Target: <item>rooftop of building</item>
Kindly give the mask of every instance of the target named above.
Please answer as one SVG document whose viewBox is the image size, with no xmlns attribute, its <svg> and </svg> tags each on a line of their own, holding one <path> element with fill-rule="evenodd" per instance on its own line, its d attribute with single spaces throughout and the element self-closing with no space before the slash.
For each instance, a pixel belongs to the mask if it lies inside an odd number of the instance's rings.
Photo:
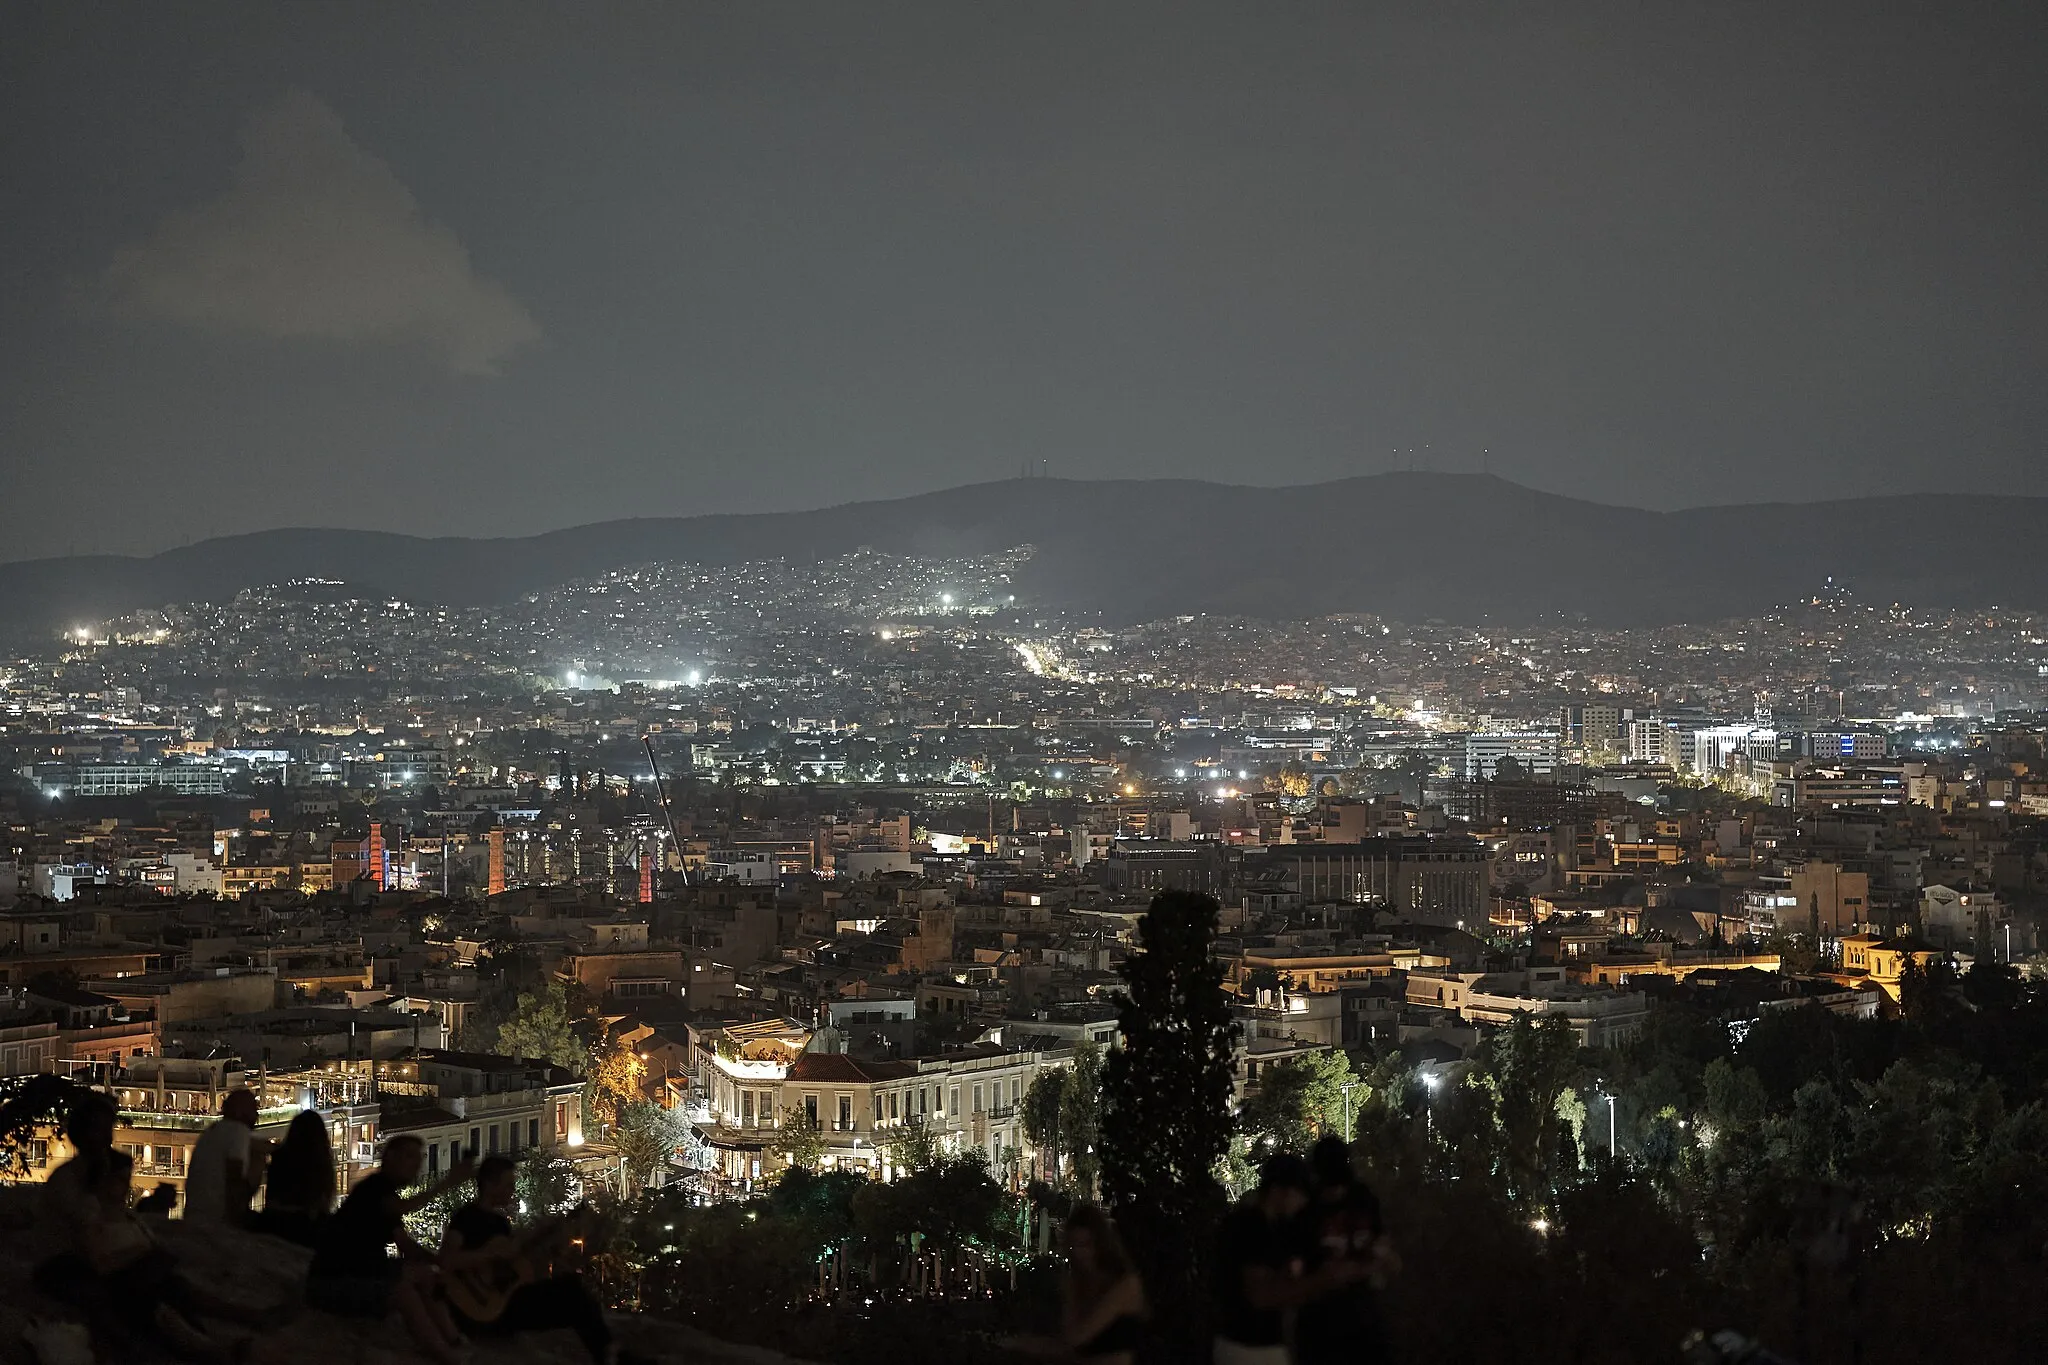
<svg viewBox="0 0 2048 1365">
<path fill-rule="evenodd" d="M 912 1061 L 880 1061 L 862 1060 L 846 1053 L 806 1052 L 797 1058 L 788 1069 L 787 1079 L 801 1083 L 875 1083 L 905 1079 L 917 1075 L 920 1068 Z"/>
</svg>

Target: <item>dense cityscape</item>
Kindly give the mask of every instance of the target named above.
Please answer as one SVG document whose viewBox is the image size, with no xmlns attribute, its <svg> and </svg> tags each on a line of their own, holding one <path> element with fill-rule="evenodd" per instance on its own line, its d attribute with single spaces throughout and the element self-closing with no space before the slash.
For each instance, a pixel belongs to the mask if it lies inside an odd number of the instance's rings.
<svg viewBox="0 0 2048 1365">
<path fill-rule="evenodd" d="M 2039 712 L 2048 645 L 2033 615 L 1869 606 L 1832 581 L 1763 618 L 1633 631 L 1558 620 L 1508 631 L 1357 615 L 1302 621 L 1183 617 L 1116 627 L 1045 613 L 1010 589 L 1024 546 L 1003 558 L 636 565 L 492 609 L 362 598 L 340 581 L 295 581 L 75 626 L 8 661 L 0 692 L 7 1075 L 68 1077 L 117 1098 L 119 1146 L 181 1212 L 204 1116 L 241 1087 L 260 1097 L 255 1136 L 277 1138 L 302 1108 L 321 1115 L 346 1190 L 395 1136 L 418 1138 L 429 1182 L 477 1154 L 517 1157 L 525 1207 L 603 1202 L 611 1248 L 593 1275 L 604 1296 L 796 1352 L 869 1358 L 881 1334 L 935 1312 L 985 1349 L 1030 1326 L 1036 1270 L 1064 1209 L 1104 1190 L 1102 1066 L 1157 895 L 1211 903 L 1229 1102 L 1213 1173 L 1227 1195 L 1252 1189 L 1265 1154 L 1336 1132 L 1385 1163 L 1386 1198 L 1423 1199 L 1495 1141 L 1502 1216 L 1563 1236 L 1580 1190 L 1646 1201 L 1674 1234 L 1771 1244 L 1718 1223 L 1739 1180 L 1896 1207 L 1898 1170 L 1800 1154 L 1794 1129 L 1825 1101 L 1848 1123 L 1977 1124 L 1914 1179 L 1961 1182 L 2033 1107 L 1986 1113 L 2004 1059 L 1948 1050 L 1931 1062 L 1904 1038 L 2032 1003 L 2048 890 L 2048 715 Z M 1692 1313 L 1743 1303 L 1745 1328 L 1807 1331 L 1732 1255 L 1688 1291 Z M 776 1279 L 711 1291 L 737 1232 L 722 1210 L 771 1216 Z M 840 1227 L 800 1203 L 820 1179 L 930 1187 Z M 1873 1257 L 1943 1236 L 1945 1208 L 1874 1226 Z M 1499 1068 L 1535 1066 L 1544 1134 L 1519 1132 Z M 35 1182 L 65 1161 L 66 1144 L 47 1133 L 20 1139 L 15 1170 Z M 1785 1053 L 1824 1048 L 1856 1059 L 1789 1071 Z M 1915 1110 L 1887 1115 L 1887 1087 L 1913 1085 Z M 899 1319 L 844 1307 L 885 1294 Z"/>
<path fill-rule="evenodd" d="M 13 1 L 0 57 L 0 839 L 0 1365 L 1877 1365 L 2026 1360 L 2048 1323 L 2048 736 L 2048 269 L 2048 6 L 1242 4 L 1121 1 L 386 5 Z"/>
</svg>

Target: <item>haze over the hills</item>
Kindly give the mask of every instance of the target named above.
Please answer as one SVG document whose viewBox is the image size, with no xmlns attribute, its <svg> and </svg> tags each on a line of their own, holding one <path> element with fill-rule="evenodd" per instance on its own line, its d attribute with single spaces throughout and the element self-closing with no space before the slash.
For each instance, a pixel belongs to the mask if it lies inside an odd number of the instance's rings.
<svg viewBox="0 0 2048 1365">
<path fill-rule="evenodd" d="M 1357 610 L 1413 620 L 1520 621 L 1560 612 L 1618 625 L 1718 619 L 1762 611 L 1812 591 L 1831 575 L 1866 600 L 1936 607 L 2048 603 L 2048 557 L 2030 534 L 2048 511 L 2048 500 L 1947 494 L 1651 512 L 1553 496 L 1484 475 L 1384 474 L 1298 487 L 1246 487 L 1186 480 L 1100 481 L 1020 479 L 802 512 L 620 520 L 513 539 L 432 538 L 338 530 L 278 530 L 214 539 L 147 557 L 83 556 L 0 564 L 0 629 L 44 632 L 172 601 L 223 600 L 242 588 L 300 577 L 333 578 L 417 602 L 484 605 L 630 564 L 672 559 L 719 565 L 770 557 L 813 562 L 867 546 L 901 554 L 978 554 L 1029 543 L 1038 549 L 1019 580 L 1020 594 L 1042 606 L 1123 621 L 1202 612 L 1297 618 Z M 1951 554 L 1929 540 L 1928 525 L 1967 526 L 1983 554 Z"/>
</svg>

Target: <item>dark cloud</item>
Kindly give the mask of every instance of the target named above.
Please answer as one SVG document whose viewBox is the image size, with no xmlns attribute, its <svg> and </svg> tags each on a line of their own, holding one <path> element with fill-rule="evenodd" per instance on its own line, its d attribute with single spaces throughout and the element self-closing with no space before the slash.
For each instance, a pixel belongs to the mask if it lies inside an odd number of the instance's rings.
<svg viewBox="0 0 2048 1365">
<path fill-rule="evenodd" d="M 335 112 L 312 94 L 295 92 L 250 120 L 231 186 L 216 198 L 169 214 L 146 240 L 118 251 L 102 280 L 110 300 L 122 313 L 281 340 L 309 339 L 418 347 L 465 374 L 494 374 L 509 354 L 538 339 L 541 331 L 525 307 L 501 285 L 478 274 L 453 231 L 426 218 L 413 195 L 386 164 L 353 141 Z"/>
</svg>

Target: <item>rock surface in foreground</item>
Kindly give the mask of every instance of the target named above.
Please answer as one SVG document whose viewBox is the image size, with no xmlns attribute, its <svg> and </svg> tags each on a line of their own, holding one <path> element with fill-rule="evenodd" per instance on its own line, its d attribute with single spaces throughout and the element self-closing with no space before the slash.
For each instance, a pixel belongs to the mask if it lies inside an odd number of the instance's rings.
<svg viewBox="0 0 2048 1365">
<path fill-rule="evenodd" d="M 310 1253 L 296 1245 L 231 1228 L 196 1227 L 173 1221 L 152 1223 L 162 1245 L 178 1257 L 189 1276 L 222 1297 L 260 1314 L 266 1327 L 223 1326 L 222 1336 L 255 1336 L 250 1365 L 427 1365 L 395 1316 L 380 1324 L 338 1317 L 304 1306 L 302 1293 Z M 22 1342 L 22 1331 L 36 1320 L 78 1320 L 76 1312 L 36 1292 L 31 1271 L 60 1242 L 42 1222 L 39 1192 L 33 1187 L 0 1187 L 0 1360 L 33 1359 Z M 691 1328 L 625 1313 L 612 1319 L 624 1348 L 669 1365 L 794 1365 L 780 1354 L 717 1341 Z M 588 1358 L 572 1333 L 562 1331 L 476 1342 L 473 1358 L 480 1365 L 586 1365 Z M 96 1335 L 96 1359 L 106 1365 L 166 1365 L 179 1359 L 166 1349 L 134 1346 Z"/>
</svg>

